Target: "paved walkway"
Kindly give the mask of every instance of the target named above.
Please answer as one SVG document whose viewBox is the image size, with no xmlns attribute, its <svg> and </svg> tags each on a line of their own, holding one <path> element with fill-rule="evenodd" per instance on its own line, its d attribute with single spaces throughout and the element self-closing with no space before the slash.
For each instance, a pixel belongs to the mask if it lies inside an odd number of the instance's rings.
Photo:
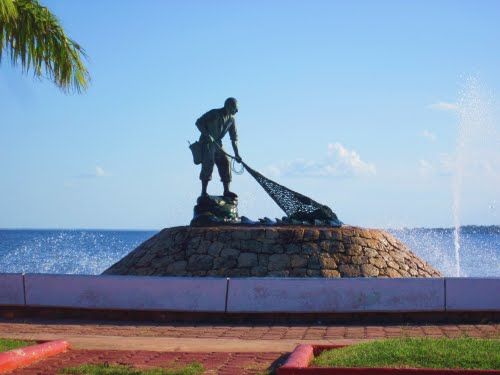
<svg viewBox="0 0 500 375">
<path fill-rule="evenodd" d="M 60 369 L 85 363 L 119 363 L 142 367 L 169 367 L 196 362 L 202 363 L 209 374 L 263 374 L 283 361 L 298 343 L 334 344 L 348 344 L 375 339 L 406 336 L 445 337 L 466 336 L 488 338 L 500 338 L 500 324 L 474 325 L 399 325 L 365 326 L 303 325 L 278 326 L 274 325 L 203 325 L 127 323 L 107 322 L 100 323 L 88 322 L 48 321 L 32 320 L 24 322 L 0 321 L 0 337 L 41 340 L 64 339 L 70 342 L 73 350 L 17 371 L 12 374 L 56 374 Z"/>
<path fill-rule="evenodd" d="M 142 351 L 106 351 L 84 350 L 72 350 L 66 353 L 53 357 L 25 368 L 14 371 L 11 375 L 45 375 L 58 374 L 61 369 L 86 364 L 101 364 L 105 362 L 131 365 L 140 368 L 151 368 L 155 367 L 174 368 L 195 362 L 200 363 L 205 367 L 205 374 L 230 375 L 261 375 L 272 373 L 272 369 L 284 362 L 286 355 L 275 353 L 177 353 Z"/>
<path fill-rule="evenodd" d="M 87 322 L 71 323 L 63 321 L 54 321 L 44 322 L 40 321 L 16 322 L 0 321 L 0 337 L 42 340 L 65 339 L 76 349 L 96 349 L 121 350 L 130 349 L 156 351 L 199 352 L 289 352 L 298 344 L 304 342 L 348 344 L 364 340 L 403 336 L 454 337 L 465 335 L 473 337 L 500 338 L 500 324 L 476 325 L 406 325 L 366 326 L 298 325 L 283 326 L 251 325 L 204 325 L 158 324 L 102 323 Z"/>
</svg>

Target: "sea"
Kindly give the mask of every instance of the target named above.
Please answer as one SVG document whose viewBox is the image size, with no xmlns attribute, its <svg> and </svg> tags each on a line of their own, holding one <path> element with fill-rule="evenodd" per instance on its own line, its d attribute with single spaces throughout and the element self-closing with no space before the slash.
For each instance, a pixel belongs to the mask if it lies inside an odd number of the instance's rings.
<svg viewBox="0 0 500 375">
<path fill-rule="evenodd" d="M 157 232 L 153 231 L 107 230 L 66 230 L 0 229 L 0 273 L 33 273 L 98 275 Z M 439 270 L 444 276 L 481 277 L 500 277 L 500 226 L 462 226 L 460 230 L 460 254 L 459 268 L 457 265 L 453 235 L 454 228 L 390 228 L 386 229 L 410 248 L 413 252 Z"/>
</svg>

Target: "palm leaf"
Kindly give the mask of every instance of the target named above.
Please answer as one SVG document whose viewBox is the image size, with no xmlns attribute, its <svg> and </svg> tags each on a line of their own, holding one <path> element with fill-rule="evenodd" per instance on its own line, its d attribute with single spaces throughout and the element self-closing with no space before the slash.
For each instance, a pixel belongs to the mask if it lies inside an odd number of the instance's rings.
<svg viewBox="0 0 500 375">
<path fill-rule="evenodd" d="M 0 0 L 0 61 L 1 63 L 4 51 L 8 54 L 13 65 L 20 65 L 24 72 L 32 71 L 36 77 L 46 76 L 64 91 L 72 91 L 81 92 L 87 88 L 90 80 L 89 74 L 81 59 L 86 56 L 82 47 L 66 35 L 57 18 L 45 7 L 39 4 L 38 0 Z M 16 9 L 12 12 L 12 3 Z"/>
<path fill-rule="evenodd" d="M 14 19 L 17 15 L 17 13 L 16 8 L 14 4 L 14 0 L 0 0 L 0 20 L 5 19 Z"/>
</svg>

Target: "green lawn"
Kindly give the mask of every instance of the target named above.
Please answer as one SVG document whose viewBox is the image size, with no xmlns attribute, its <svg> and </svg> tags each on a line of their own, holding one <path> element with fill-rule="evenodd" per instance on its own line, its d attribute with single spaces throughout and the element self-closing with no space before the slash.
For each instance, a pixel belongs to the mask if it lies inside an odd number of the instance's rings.
<svg viewBox="0 0 500 375">
<path fill-rule="evenodd" d="M 479 339 L 464 337 L 455 339 L 443 338 L 401 338 L 376 341 L 349 346 L 344 348 L 325 351 L 313 360 L 311 366 L 328 367 L 388 367 L 411 368 L 450 368 L 473 369 L 500 369 L 500 339 Z"/>
<path fill-rule="evenodd" d="M 34 343 L 36 342 L 11 339 L 4 339 L 0 338 L 0 352 L 2 352 L 26 346 L 36 344 Z"/>
<path fill-rule="evenodd" d="M 132 366 L 118 365 L 100 364 L 94 365 L 88 364 L 70 368 L 63 369 L 59 374 L 88 375 L 196 375 L 204 373 L 204 367 L 198 363 L 192 363 L 183 367 L 178 367 L 170 369 L 166 369 L 158 368 L 143 370 L 131 367 Z"/>
</svg>

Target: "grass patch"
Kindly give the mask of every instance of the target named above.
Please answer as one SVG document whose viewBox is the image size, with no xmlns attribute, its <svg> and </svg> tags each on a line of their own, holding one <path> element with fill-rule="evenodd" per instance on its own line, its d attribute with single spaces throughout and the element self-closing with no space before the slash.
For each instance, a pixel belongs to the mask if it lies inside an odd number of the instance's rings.
<svg viewBox="0 0 500 375">
<path fill-rule="evenodd" d="M 325 351 L 313 360 L 311 366 L 328 367 L 371 367 L 428 368 L 493 369 L 500 370 L 500 340 L 494 339 L 480 339 L 464 337 L 465 338 L 401 338 L 376 341 L 349 346 L 344 348 Z"/>
<path fill-rule="evenodd" d="M 116 365 L 104 363 L 105 364 L 86 364 L 74 367 L 63 369 L 59 374 L 86 375 L 198 375 L 204 373 L 204 366 L 195 362 L 182 367 L 167 369 L 160 368 L 144 369 L 140 369 L 125 365 Z"/>
<path fill-rule="evenodd" d="M 35 344 L 35 342 L 31 341 L 18 340 L 14 339 L 1 339 L 0 337 L 0 352 L 2 352 L 27 346 Z"/>
</svg>

